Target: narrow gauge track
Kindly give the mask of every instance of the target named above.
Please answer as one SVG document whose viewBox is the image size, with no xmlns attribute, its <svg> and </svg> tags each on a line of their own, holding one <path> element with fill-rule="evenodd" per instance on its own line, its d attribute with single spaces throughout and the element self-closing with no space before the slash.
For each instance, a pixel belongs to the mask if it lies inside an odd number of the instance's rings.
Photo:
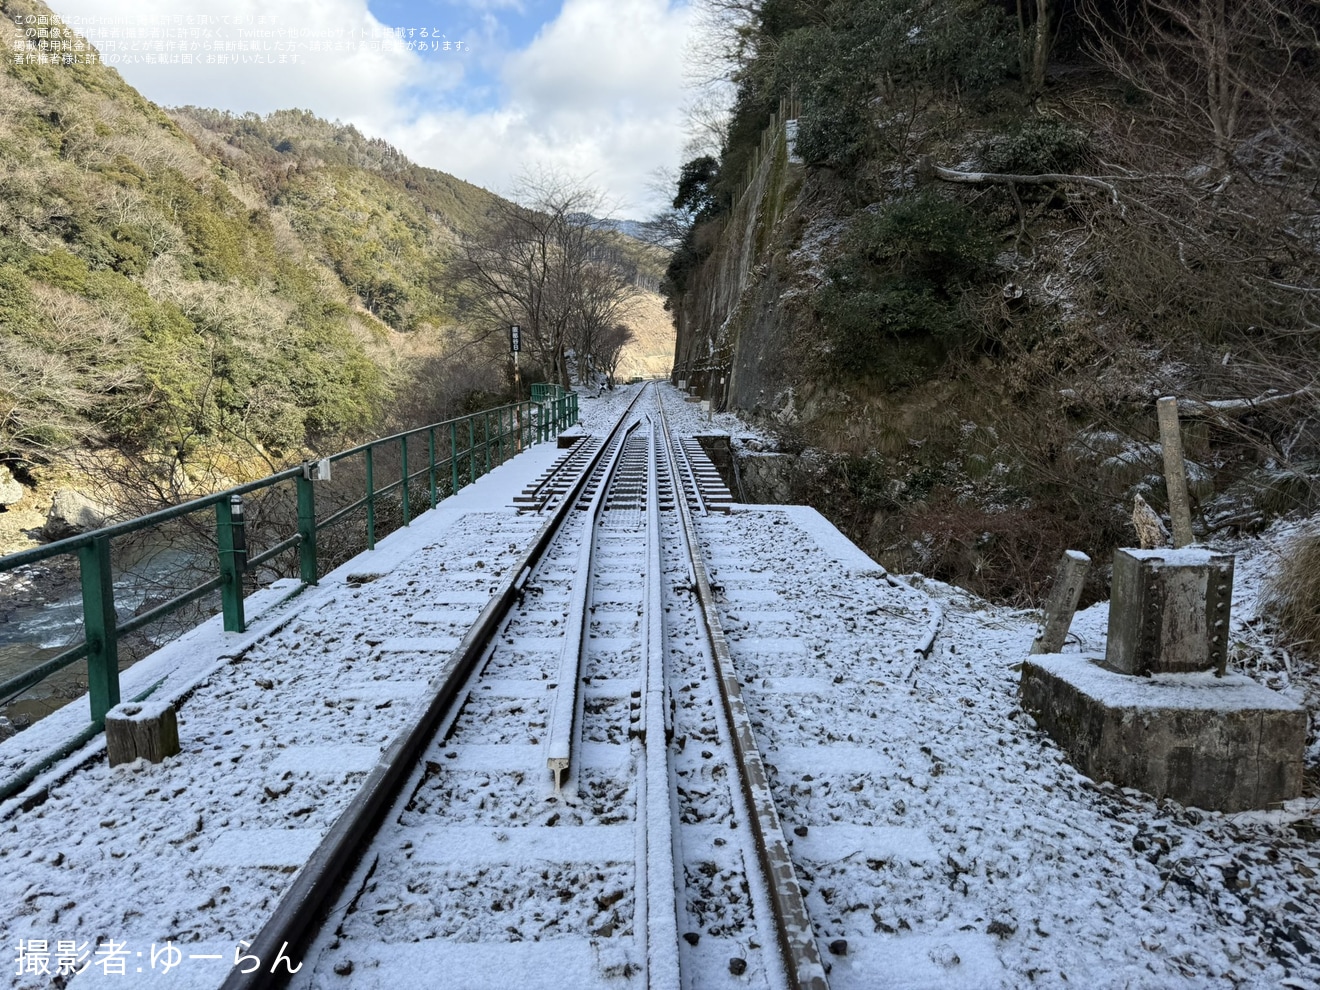
<svg viewBox="0 0 1320 990">
<path fill-rule="evenodd" d="M 663 422 L 635 413 L 635 401 L 556 510 L 539 554 L 520 569 L 492 635 L 465 637 L 471 672 L 427 709 L 432 729 L 420 726 L 381 760 L 396 780 L 354 801 L 360 823 L 338 823 L 251 948 L 264 959 L 281 949 L 306 963 L 291 982 L 298 987 L 697 987 L 826 988 L 825 975 L 728 657 L 687 503 L 705 504 L 688 456 L 673 443 Z M 225 990 L 274 985 L 271 974 L 233 972 Z"/>
</svg>

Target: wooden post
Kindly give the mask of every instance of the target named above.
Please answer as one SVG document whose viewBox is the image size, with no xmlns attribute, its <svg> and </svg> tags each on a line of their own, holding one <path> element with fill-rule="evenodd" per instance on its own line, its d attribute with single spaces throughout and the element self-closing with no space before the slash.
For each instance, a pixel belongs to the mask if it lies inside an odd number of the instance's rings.
<svg viewBox="0 0 1320 990">
<path fill-rule="evenodd" d="M 111 766 L 132 762 L 141 757 L 155 764 L 180 752 L 176 714 L 173 706 L 164 700 L 119 704 L 105 715 L 105 728 L 108 760 Z"/>
<path fill-rule="evenodd" d="M 1089 556 L 1079 551 L 1067 550 L 1062 557 L 1051 594 L 1045 609 L 1045 618 L 1041 631 L 1034 641 L 1030 650 L 1030 654 L 1053 654 L 1061 651 L 1071 624 L 1090 563 Z"/>
<path fill-rule="evenodd" d="M 1183 455 L 1176 397 L 1163 397 L 1157 400 L 1157 414 L 1172 527 L 1173 548 L 1182 548 L 1193 542 L 1185 463 Z"/>
</svg>

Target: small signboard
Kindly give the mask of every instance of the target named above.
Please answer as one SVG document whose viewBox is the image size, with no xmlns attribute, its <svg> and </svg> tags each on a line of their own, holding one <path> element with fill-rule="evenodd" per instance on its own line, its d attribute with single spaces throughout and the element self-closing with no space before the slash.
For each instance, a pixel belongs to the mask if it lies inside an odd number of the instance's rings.
<svg viewBox="0 0 1320 990">
<path fill-rule="evenodd" d="M 521 349 L 521 327 L 518 325 L 510 325 L 510 345 L 512 353 L 517 354 Z"/>
</svg>

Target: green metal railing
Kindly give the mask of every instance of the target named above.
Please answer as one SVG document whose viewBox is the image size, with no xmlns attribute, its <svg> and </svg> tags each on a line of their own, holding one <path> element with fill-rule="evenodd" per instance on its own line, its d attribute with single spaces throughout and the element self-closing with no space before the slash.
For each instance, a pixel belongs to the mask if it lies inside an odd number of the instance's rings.
<svg viewBox="0 0 1320 990">
<path fill-rule="evenodd" d="M 570 393 L 560 385 L 553 383 L 535 383 L 530 386 L 530 395 L 533 402 L 544 404 L 557 400 Z"/>
<path fill-rule="evenodd" d="M 82 642 L 0 684 L 0 701 L 5 704 L 64 668 L 86 658 L 92 724 L 81 738 L 85 741 L 103 725 L 105 714 L 120 701 L 119 639 L 219 590 L 225 631 L 245 632 L 244 575 L 284 554 L 297 551 L 297 572 L 304 586 L 318 581 L 318 534 L 364 510 L 366 549 L 375 549 L 380 526 L 379 511 L 384 504 L 407 527 L 416 512 L 415 498 L 435 504 L 531 444 L 548 440 L 578 421 L 577 394 L 561 391 L 545 401 L 511 404 L 377 439 L 318 461 L 310 461 L 258 480 L 84 534 L 0 558 L 0 572 L 70 554 L 79 559 L 84 625 Z M 116 610 L 111 557 L 112 541 L 214 507 L 218 575 L 133 617 L 120 621 Z M 243 496 L 293 485 L 296 496 L 296 531 L 249 557 Z M 333 474 L 330 465 L 361 459 L 363 495 L 317 519 L 317 488 Z M 382 465 L 393 480 L 377 488 Z"/>
</svg>

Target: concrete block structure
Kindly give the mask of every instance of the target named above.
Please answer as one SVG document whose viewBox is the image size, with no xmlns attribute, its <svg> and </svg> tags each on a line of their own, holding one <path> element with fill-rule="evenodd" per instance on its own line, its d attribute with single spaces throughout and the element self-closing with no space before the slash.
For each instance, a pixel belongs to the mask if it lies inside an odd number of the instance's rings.
<svg viewBox="0 0 1320 990">
<path fill-rule="evenodd" d="M 1096 659 L 1076 654 L 1045 654 L 1026 659 L 1021 674 L 1021 704 L 1066 752 L 1072 765 L 1095 780 L 1106 780 L 1205 809 L 1233 811 L 1267 807 L 1300 795 L 1307 722 L 1304 708 L 1240 675 L 1216 676 L 1212 673 L 1163 674 L 1141 679 L 1110 670 Z"/>
<path fill-rule="evenodd" d="M 1074 766 L 1086 775 L 1207 809 L 1233 811 L 1267 807 L 1300 796 L 1307 721 L 1305 709 L 1243 676 L 1225 674 L 1233 568 L 1233 556 L 1196 548 L 1124 550 L 1115 551 L 1106 658 L 1054 653 L 1031 656 L 1022 664 L 1020 704 L 1067 754 Z"/>
<path fill-rule="evenodd" d="M 1157 548 L 1153 549 L 1118 549 L 1114 557 L 1106 662 L 1113 670 L 1136 675 L 1216 669 L 1222 672 L 1226 653 L 1233 572 L 1233 556 L 1195 548 L 1177 550 Z"/>
</svg>

